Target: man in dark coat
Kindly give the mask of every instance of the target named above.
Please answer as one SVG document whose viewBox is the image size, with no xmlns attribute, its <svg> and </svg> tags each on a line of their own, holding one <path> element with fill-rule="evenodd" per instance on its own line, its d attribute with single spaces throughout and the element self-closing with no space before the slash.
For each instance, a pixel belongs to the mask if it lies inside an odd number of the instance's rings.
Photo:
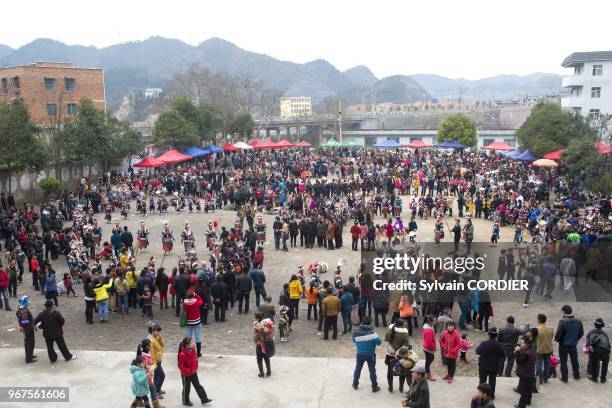
<svg viewBox="0 0 612 408">
<path fill-rule="evenodd" d="M 225 322 L 225 312 L 227 307 L 228 295 L 227 291 L 228 291 L 226 283 L 223 282 L 223 277 L 220 275 L 216 275 L 216 280 L 213 284 L 210 291 L 214 306 L 215 321 L 219 322 Z"/>
<path fill-rule="evenodd" d="M 239 314 L 242 314 L 243 304 L 244 301 L 244 311 L 247 315 L 249 311 L 249 299 L 253 284 L 251 277 L 248 274 L 242 273 L 237 277 L 236 283 L 237 285 L 237 290 L 238 304 Z"/>
<path fill-rule="evenodd" d="M 176 290 L 175 291 L 176 302 L 175 307 L 176 307 L 175 312 L 176 317 L 180 317 L 180 309 L 182 300 L 185 299 L 186 293 L 190 285 L 190 279 L 185 273 L 184 269 L 180 267 L 179 273 L 176 277 L 172 287 Z"/>
<path fill-rule="evenodd" d="M 499 330 L 499 333 L 497 338 L 498 342 L 502 345 L 506 356 L 500 360 L 498 372 L 498 376 L 506 375 L 505 376 L 510 378 L 514 362 L 515 354 L 514 349 L 518 342 L 519 338 L 522 334 L 522 330 L 514 325 L 515 321 L 514 316 L 507 316 L 507 324 Z M 507 362 L 505 370 L 504 369 L 505 362 L 506 364 Z"/>
<path fill-rule="evenodd" d="M 122 231 L 121 238 L 122 242 L 125 247 L 126 248 L 133 252 L 133 236 L 131 232 L 129 231 L 127 226 L 123 226 L 123 233 Z"/>
<path fill-rule="evenodd" d="M 58 356 L 54 349 L 54 341 L 57 345 L 65 360 L 69 361 L 77 358 L 69 352 L 63 336 L 63 326 L 65 321 L 62 315 L 54 306 L 53 300 L 48 299 L 45 303 L 45 310 L 38 315 L 34 321 L 35 327 L 40 324 L 46 344 L 49 358 L 52 364 L 57 361 Z"/>
<path fill-rule="evenodd" d="M 489 339 L 482 342 L 480 344 L 476 349 L 476 353 L 480 356 L 478 361 L 479 373 L 479 384 L 488 383 L 490 387 L 490 393 L 491 399 L 495 398 L 496 379 L 498 371 L 499 363 L 505 356 L 504 349 L 501 343 L 496 340 L 498 333 L 497 328 L 493 327 L 488 331 Z"/>
</svg>

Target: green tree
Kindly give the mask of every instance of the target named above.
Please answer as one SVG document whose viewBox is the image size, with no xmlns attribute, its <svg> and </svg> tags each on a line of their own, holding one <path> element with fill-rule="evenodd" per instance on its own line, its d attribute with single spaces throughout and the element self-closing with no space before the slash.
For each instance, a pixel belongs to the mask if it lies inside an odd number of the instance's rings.
<svg viewBox="0 0 612 408">
<path fill-rule="evenodd" d="M 582 116 L 565 112 L 556 104 L 550 103 L 539 103 L 533 109 L 530 115 L 520 128 L 516 131 L 516 136 L 522 149 L 530 149 L 535 155 L 540 156 L 558 149 L 568 147 L 571 141 L 576 140 L 594 140 L 594 132 L 589 126 Z"/>
<path fill-rule="evenodd" d="M 111 153 L 105 157 L 101 163 L 106 172 L 113 166 L 117 166 L 125 158 L 140 153 L 143 149 L 143 144 L 142 140 L 135 130 L 131 127 L 129 122 L 124 120 L 120 120 L 109 114 L 107 116 L 106 128 L 107 138 L 110 147 Z"/>
<path fill-rule="evenodd" d="M 231 118 L 227 130 L 227 134 L 234 135 L 238 135 L 248 137 L 252 133 L 254 126 L 254 122 L 252 118 L 250 113 L 242 113 Z"/>
<path fill-rule="evenodd" d="M 599 176 L 601 166 L 601 156 L 591 141 L 577 139 L 571 141 L 561 157 L 563 162 L 567 169 L 570 177 L 572 178 L 582 176 L 586 179 Z"/>
<path fill-rule="evenodd" d="M 199 125 L 198 129 L 202 139 L 214 143 L 216 140 L 216 135 L 219 130 L 221 126 L 221 121 L 214 106 L 209 104 L 202 104 L 198 106 L 199 114 Z"/>
<path fill-rule="evenodd" d="M 79 104 L 78 115 L 76 119 L 70 122 L 67 122 L 61 135 L 64 157 L 67 162 L 76 165 L 102 163 L 108 155 L 112 153 L 109 141 L 107 138 L 106 126 L 104 112 L 96 107 L 90 99 L 82 99 Z"/>
<path fill-rule="evenodd" d="M 437 140 L 441 142 L 448 141 L 456 141 L 468 147 L 475 146 L 477 143 L 477 137 L 476 126 L 473 120 L 462 114 L 456 114 L 445 117 L 438 126 L 437 133 Z"/>
<path fill-rule="evenodd" d="M 47 144 L 39 135 L 39 130 L 31 120 L 27 107 L 21 99 L 17 99 L 9 103 L 0 103 L 0 166 L 4 166 L 7 169 L 9 177 L 9 192 L 12 192 L 12 188 L 11 177 L 14 172 L 22 171 L 26 169 L 37 173 L 48 165 L 50 159 L 50 155 Z"/>
<path fill-rule="evenodd" d="M 178 149 L 199 144 L 200 140 L 197 130 L 194 125 L 187 121 L 178 111 L 171 109 L 171 110 L 161 113 L 156 120 L 153 132 L 153 137 L 154 143 L 158 146 L 174 148 Z"/>
</svg>

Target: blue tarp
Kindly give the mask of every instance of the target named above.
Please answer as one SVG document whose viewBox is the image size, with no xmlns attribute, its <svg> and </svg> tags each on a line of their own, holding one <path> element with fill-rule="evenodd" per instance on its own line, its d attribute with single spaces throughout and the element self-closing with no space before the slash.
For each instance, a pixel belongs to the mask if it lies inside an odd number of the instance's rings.
<svg viewBox="0 0 612 408">
<path fill-rule="evenodd" d="M 502 152 L 501 154 L 509 158 L 515 159 L 522 153 L 520 152 L 515 150 L 515 151 Z"/>
<path fill-rule="evenodd" d="M 224 149 L 221 148 L 217 146 L 213 145 L 209 145 L 207 148 L 208 151 L 210 151 L 210 153 L 219 153 L 224 152 Z"/>
<path fill-rule="evenodd" d="M 538 159 L 538 157 L 532 154 L 529 150 L 526 150 L 514 158 L 517 160 L 523 161 L 527 161 L 531 162 L 534 161 Z"/>
<path fill-rule="evenodd" d="M 436 145 L 436 147 L 441 148 L 451 148 L 460 149 L 465 148 L 465 145 L 461 144 L 456 141 L 452 140 L 454 141 L 446 141 L 442 143 Z"/>
<path fill-rule="evenodd" d="M 193 157 L 200 157 L 209 154 L 210 152 L 206 150 L 204 150 L 196 146 L 193 146 L 186 148 L 181 152 L 184 154 L 189 155 Z"/>
<path fill-rule="evenodd" d="M 393 140 L 389 139 L 388 139 L 374 145 L 371 147 L 382 148 L 400 148 L 401 146 L 399 143 Z"/>
</svg>

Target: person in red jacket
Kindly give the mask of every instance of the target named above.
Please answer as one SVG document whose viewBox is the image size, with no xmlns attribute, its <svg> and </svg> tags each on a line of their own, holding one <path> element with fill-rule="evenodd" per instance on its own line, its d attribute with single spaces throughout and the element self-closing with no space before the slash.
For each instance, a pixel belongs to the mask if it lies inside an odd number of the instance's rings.
<svg viewBox="0 0 612 408">
<path fill-rule="evenodd" d="M 3 299 L 5 311 L 11 311 L 9 303 L 9 293 L 8 289 L 9 285 L 9 276 L 3 266 L 0 266 L 0 289 L 1 295 Z"/>
<path fill-rule="evenodd" d="M 32 274 L 33 286 L 37 292 L 40 288 L 39 283 L 40 265 L 36 257 L 32 256 L 30 263 L 30 270 Z"/>
<path fill-rule="evenodd" d="M 428 316 L 423 326 L 423 336 L 422 349 L 425 355 L 425 369 L 427 380 L 432 381 L 436 381 L 436 380 L 431 373 L 430 368 L 432 362 L 434 361 L 436 349 L 436 336 L 434 327 L 435 327 L 435 316 Z"/>
<path fill-rule="evenodd" d="M 353 252 L 358 250 L 358 246 L 359 240 L 361 233 L 361 229 L 358 224 L 358 220 L 355 220 L 353 225 L 350 230 L 351 235 L 352 239 L 352 248 Z"/>
<path fill-rule="evenodd" d="M 200 383 L 197 373 L 198 369 L 198 360 L 194 346 L 194 342 L 191 338 L 185 337 L 180 344 L 178 355 L 178 366 L 181 376 L 183 386 L 182 397 L 183 405 L 190 406 L 194 405 L 190 401 L 190 391 L 192 384 L 195 389 L 202 404 L 206 404 L 212 402 L 212 399 L 209 399 L 204 388 Z"/>
<path fill-rule="evenodd" d="M 456 367 L 456 362 L 459 356 L 459 352 L 461 339 L 461 335 L 456 329 L 455 323 L 453 321 L 449 321 L 446 325 L 446 330 L 442 335 L 440 339 L 440 347 L 444 350 L 444 354 L 447 364 L 447 375 L 442 378 L 449 383 L 452 383 Z"/>
<path fill-rule="evenodd" d="M 197 357 L 201 357 L 201 307 L 204 302 L 200 297 L 191 290 L 188 290 L 186 298 L 183 302 L 183 310 L 185 314 L 186 320 L 185 334 L 186 338 L 195 338 L 195 342 L 197 350 Z"/>
</svg>

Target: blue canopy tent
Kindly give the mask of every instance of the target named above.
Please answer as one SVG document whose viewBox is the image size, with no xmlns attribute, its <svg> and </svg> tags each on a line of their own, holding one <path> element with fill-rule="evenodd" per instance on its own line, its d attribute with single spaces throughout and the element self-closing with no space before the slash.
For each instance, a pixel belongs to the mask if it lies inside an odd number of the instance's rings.
<svg viewBox="0 0 612 408">
<path fill-rule="evenodd" d="M 211 145 L 208 146 L 207 149 L 211 153 L 220 153 L 224 152 L 224 149 L 217 146 L 211 144 Z"/>
<path fill-rule="evenodd" d="M 379 143 L 373 145 L 372 147 L 381 148 L 399 148 L 402 146 L 397 142 L 396 141 L 389 139 L 387 139 Z"/>
<path fill-rule="evenodd" d="M 519 155 L 515 157 L 516 160 L 532 162 L 538 159 L 538 157 L 532 154 L 529 150 L 526 150 Z"/>
<path fill-rule="evenodd" d="M 448 148 L 461 149 L 465 148 L 465 145 L 459 143 L 456 141 L 452 140 L 450 141 L 446 141 L 442 143 L 436 145 L 437 148 Z"/>
<path fill-rule="evenodd" d="M 516 151 L 516 150 L 514 151 L 502 152 L 501 154 L 506 157 L 514 159 L 520 155 L 521 153 L 520 151 Z"/>
<path fill-rule="evenodd" d="M 204 150 L 196 146 L 192 146 L 182 150 L 182 153 L 194 157 L 200 157 L 209 154 L 210 152 L 206 150 Z"/>
</svg>

